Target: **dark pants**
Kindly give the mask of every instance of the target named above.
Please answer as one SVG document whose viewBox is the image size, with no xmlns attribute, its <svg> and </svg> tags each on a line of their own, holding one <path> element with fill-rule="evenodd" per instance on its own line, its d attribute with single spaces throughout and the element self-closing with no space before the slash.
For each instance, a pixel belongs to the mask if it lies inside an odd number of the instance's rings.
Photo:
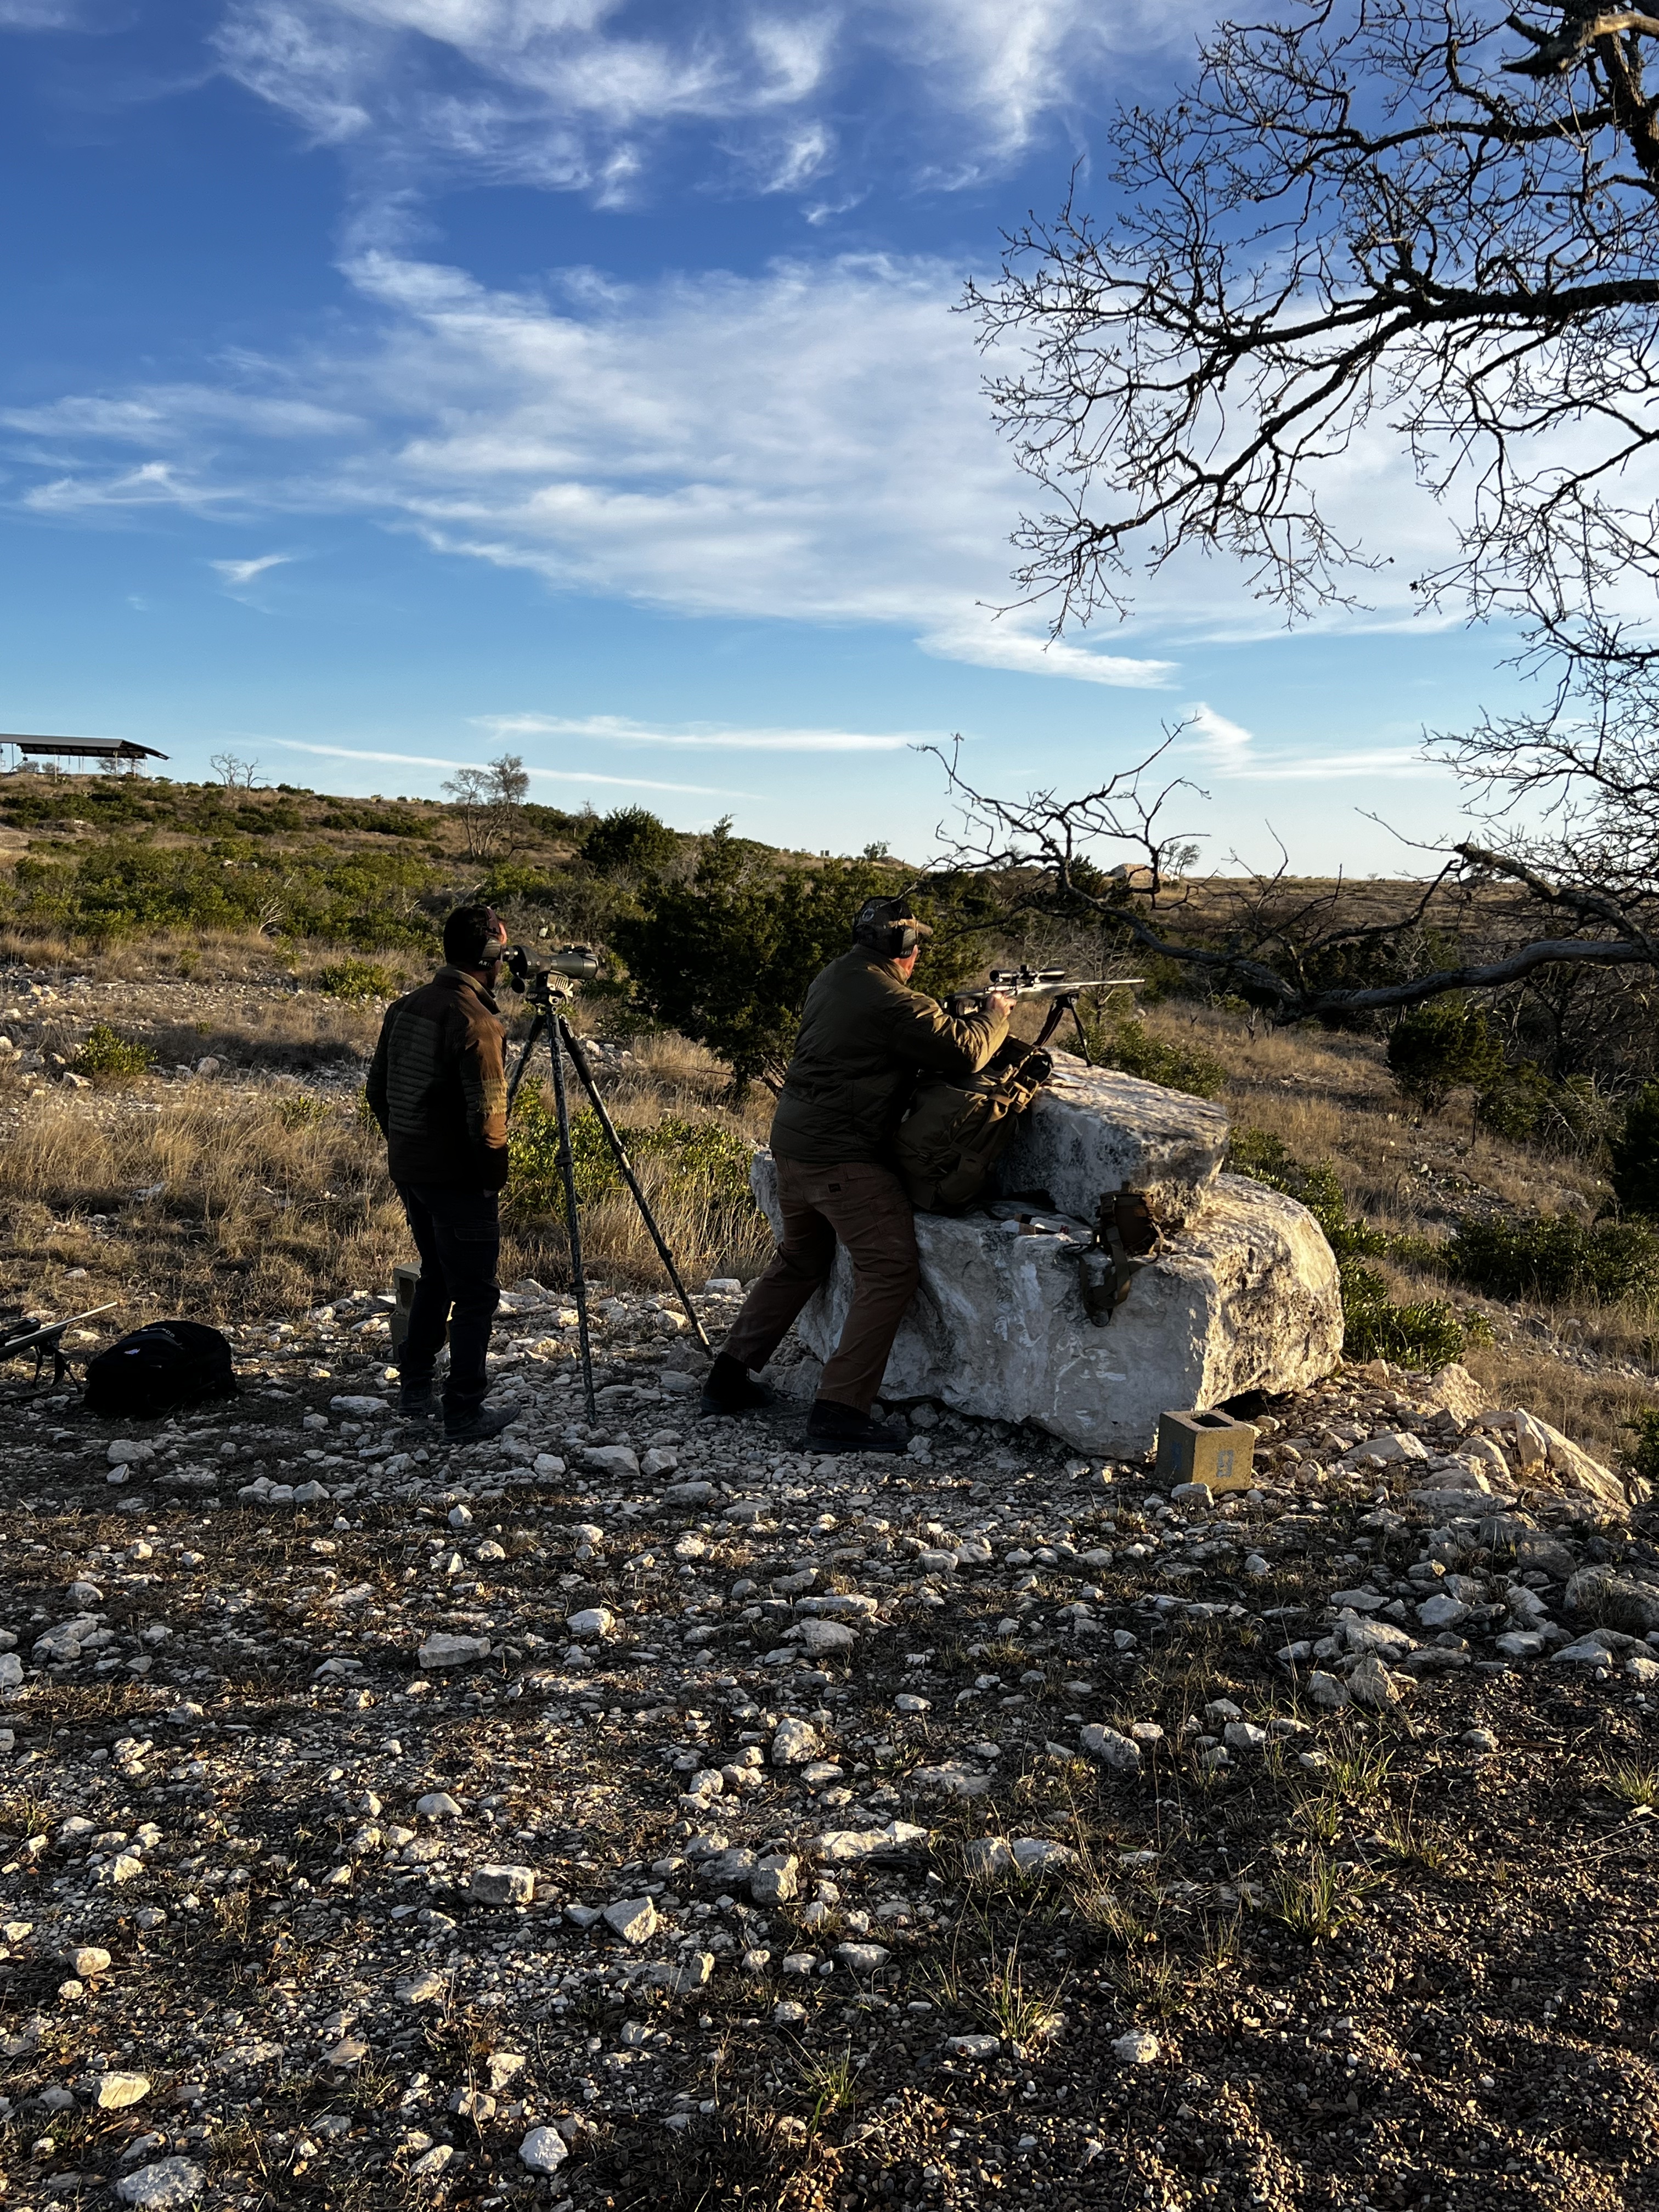
<svg viewBox="0 0 1659 2212">
<path fill-rule="evenodd" d="M 761 1368 L 833 1268 L 837 1240 L 847 1248 L 854 1270 L 854 1295 L 838 1346 L 824 1369 L 817 1395 L 867 1413 L 877 1397 L 897 1328 L 918 1285 L 920 1271 L 911 1201 L 896 1176 L 876 1164 L 859 1163 L 824 1168 L 810 1167 L 779 1156 L 776 1164 L 782 1224 L 775 1259 L 755 1284 L 723 1349 L 748 1369 Z"/>
<path fill-rule="evenodd" d="M 448 1336 L 451 1364 L 443 1400 L 446 1418 L 464 1416 L 481 1405 L 487 1390 L 487 1351 L 500 1293 L 496 1276 L 501 1249 L 497 1194 L 493 1191 L 436 1185 L 397 1185 L 422 1264 L 401 1356 L 400 1377 L 404 1387 L 430 1383 L 439 1351 Z"/>
</svg>

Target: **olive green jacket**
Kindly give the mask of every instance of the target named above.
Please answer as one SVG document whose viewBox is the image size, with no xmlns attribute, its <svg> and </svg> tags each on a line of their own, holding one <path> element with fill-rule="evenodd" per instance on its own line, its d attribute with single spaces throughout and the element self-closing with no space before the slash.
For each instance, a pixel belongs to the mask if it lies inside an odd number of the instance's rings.
<svg viewBox="0 0 1659 2212">
<path fill-rule="evenodd" d="M 772 1124 L 771 1147 L 776 1155 L 813 1166 L 889 1160 L 894 1134 L 920 1076 L 927 1073 L 967 1078 L 983 1067 L 1006 1035 L 1006 1018 L 982 1013 L 959 1019 L 947 1015 L 935 1000 L 907 987 L 893 963 L 856 946 L 823 970 L 809 989 L 793 1054 Z"/>
</svg>

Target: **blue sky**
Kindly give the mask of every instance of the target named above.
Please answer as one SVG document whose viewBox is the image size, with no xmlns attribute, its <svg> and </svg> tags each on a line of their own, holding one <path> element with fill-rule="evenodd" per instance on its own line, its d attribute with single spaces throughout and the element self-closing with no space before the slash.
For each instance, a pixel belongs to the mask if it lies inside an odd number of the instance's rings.
<svg viewBox="0 0 1659 2212">
<path fill-rule="evenodd" d="M 1041 616 L 1000 615 L 1024 487 L 990 425 L 961 283 L 994 265 L 1000 227 L 1058 205 L 1072 164 L 1103 151 L 1115 99 L 1161 97 L 1188 64 L 1203 14 L 1135 0 L 0 0 L 0 100 L 8 334 L 0 371 L 0 726 L 126 736 L 161 746 L 185 775 L 225 748 L 258 759 L 266 778 L 350 792 L 434 792 L 453 765 L 518 750 L 550 803 L 646 804 L 685 828 L 730 813 L 744 832 L 810 849 L 854 850 L 875 838 L 924 858 L 943 809 L 939 768 L 911 748 L 960 731 L 969 770 L 985 788 L 1085 787 L 1186 723 L 1170 763 L 1205 789 L 1183 811 L 1213 865 L 1269 860 L 1275 831 L 1300 869 L 1423 867 L 1370 814 L 1426 841 L 1455 823 L 1455 793 L 1417 757 L 1423 727 L 1457 728 L 1511 693 L 1501 635 L 1413 625 L 1401 590 L 1368 616 L 1289 636 L 1224 565 L 1168 570 L 1131 620 L 1047 644 Z M 1403 579 L 1443 530 L 1385 450 L 1358 454 L 1339 504 Z"/>
</svg>

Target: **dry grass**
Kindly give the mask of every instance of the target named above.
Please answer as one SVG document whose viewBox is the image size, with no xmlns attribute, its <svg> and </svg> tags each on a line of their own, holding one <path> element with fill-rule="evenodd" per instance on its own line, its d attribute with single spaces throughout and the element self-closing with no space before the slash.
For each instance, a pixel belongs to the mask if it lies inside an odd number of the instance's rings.
<svg viewBox="0 0 1659 2212">
<path fill-rule="evenodd" d="M 123 1328 L 168 1310 L 243 1319 L 288 1314 L 354 1291 L 389 1289 L 393 1265 L 409 1256 L 408 1231 L 386 1170 L 385 1144 L 355 1107 L 289 1084 L 235 1092 L 204 1084 L 183 1093 L 143 1085 L 122 1097 L 54 1091 L 19 1103 L 15 1134 L 0 1152 L 0 1289 L 14 1303 L 64 1311 L 120 1300 Z M 752 1274 L 763 1261 L 770 1240 L 758 1215 L 733 1247 L 728 1222 L 714 1215 L 701 1185 L 676 1176 L 672 1158 L 641 1160 L 640 1176 L 688 1280 L 732 1271 Z M 632 1200 L 622 1193 L 584 1210 L 582 1227 L 590 1273 L 618 1281 L 659 1284 L 662 1267 Z M 692 1113 L 706 1072 L 690 1053 L 658 1054 L 670 1081 L 659 1090 L 645 1068 L 612 1091 L 614 1109 L 623 1121 L 651 1122 L 662 1112 Z M 519 1224 L 505 1243 L 503 1280 L 532 1274 L 555 1287 L 568 1279 L 566 1243 L 557 1223 Z"/>
</svg>

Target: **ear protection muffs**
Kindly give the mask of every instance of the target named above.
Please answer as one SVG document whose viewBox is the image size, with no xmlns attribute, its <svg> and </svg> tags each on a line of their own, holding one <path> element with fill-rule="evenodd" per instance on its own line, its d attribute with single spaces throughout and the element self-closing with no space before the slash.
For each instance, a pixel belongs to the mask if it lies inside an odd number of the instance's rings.
<svg viewBox="0 0 1659 2212">
<path fill-rule="evenodd" d="M 901 959 L 908 956 L 933 933 L 930 927 L 912 919 L 896 919 L 882 910 L 900 904 L 896 901 L 869 901 L 855 920 L 854 933 L 855 941 L 884 959 Z"/>
</svg>

